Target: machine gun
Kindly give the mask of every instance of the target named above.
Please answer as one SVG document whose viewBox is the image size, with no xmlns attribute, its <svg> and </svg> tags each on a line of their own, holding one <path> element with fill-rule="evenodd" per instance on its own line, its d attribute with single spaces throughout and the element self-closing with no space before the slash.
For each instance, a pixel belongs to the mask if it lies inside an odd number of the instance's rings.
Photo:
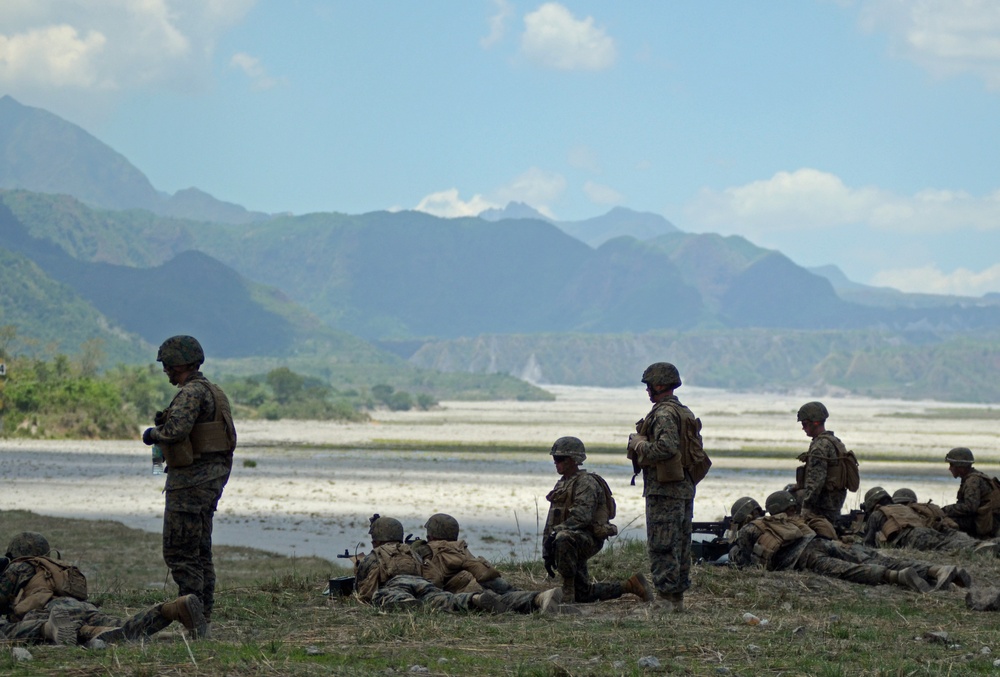
<svg viewBox="0 0 1000 677">
<path fill-rule="evenodd" d="M 854 509 L 847 513 L 838 515 L 834 523 L 835 528 L 839 536 L 851 534 L 858 534 L 862 533 L 866 516 L 863 509 Z"/>
<path fill-rule="evenodd" d="M 712 535 L 711 539 L 692 539 L 691 549 L 693 558 L 696 563 L 708 563 L 723 564 L 727 562 L 731 544 L 725 537 L 731 526 L 731 517 L 727 516 L 723 520 L 716 522 L 692 522 L 692 534 Z"/>
</svg>

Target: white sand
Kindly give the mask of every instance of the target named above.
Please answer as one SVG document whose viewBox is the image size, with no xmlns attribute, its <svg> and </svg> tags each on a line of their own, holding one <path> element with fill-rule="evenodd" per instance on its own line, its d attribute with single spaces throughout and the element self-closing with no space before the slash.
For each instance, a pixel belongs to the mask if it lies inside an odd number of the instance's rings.
<svg viewBox="0 0 1000 677">
<path fill-rule="evenodd" d="M 548 452 L 554 439 L 573 434 L 588 443 L 621 446 L 622 454 L 591 454 L 586 467 L 607 477 L 620 507 L 616 522 L 624 537 L 644 537 L 642 488 L 630 486 L 631 469 L 623 454 L 626 437 L 650 406 L 642 390 L 551 387 L 558 400 L 545 403 L 501 402 L 446 402 L 431 412 L 377 412 L 375 421 L 363 424 L 237 421 L 240 439 L 236 465 L 215 521 L 216 543 L 250 546 L 290 555 L 333 557 L 346 549 L 367 548 L 367 518 L 375 512 L 400 518 L 407 531 L 422 536 L 421 523 L 435 511 L 456 515 L 473 550 L 493 559 L 538 557 L 537 532 L 547 510 L 545 496 L 557 479 Z M 150 475 L 149 449 L 138 442 L 53 442 L 0 440 L 0 509 L 24 509 L 48 515 L 117 520 L 139 529 L 160 531 L 163 477 Z M 878 483 L 891 491 L 905 485 L 937 503 L 953 502 L 958 486 L 941 459 L 952 446 L 969 446 L 976 454 L 979 468 L 996 475 L 1000 448 L 995 420 L 930 420 L 918 417 L 923 411 L 969 405 L 839 398 L 824 400 L 832 414 L 828 424 L 862 460 L 862 491 L 848 496 L 848 507 L 856 507 L 866 489 Z M 717 457 L 712 472 L 699 487 L 694 519 L 719 519 L 738 496 L 751 495 L 760 500 L 793 480 L 796 457 L 809 443 L 795 420 L 795 410 L 809 395 L 739 394 L 685 387 L 678 394 L 702 419 L 708 449 L 776 449 L 787 453 L 786 462 Z M 537 449 L 537 453 L 461 452 L 461 444 L 492 442 Z M 928 463 L 866 463 L 865 454 L 889 452 L 926 457 Z M 384 441 L 404 442 L 413 452 L 376 452 L 349 448 Z M 421 443 L 455 443 L 454 452 L 421 452 Z M 243 459 L 254 459 L 256 467 L 243 467 Z M 888 417 L 900 413 L 917 414 L 915 418 Z"/>
</svg>

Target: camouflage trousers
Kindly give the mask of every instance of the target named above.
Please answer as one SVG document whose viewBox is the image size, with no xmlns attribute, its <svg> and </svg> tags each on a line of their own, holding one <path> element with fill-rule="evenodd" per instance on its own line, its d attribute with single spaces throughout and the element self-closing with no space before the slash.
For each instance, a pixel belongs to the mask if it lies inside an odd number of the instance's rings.
<svg viewBox="0 0 1000 677">
<path fill-rule="evenodd" d="M 646 512 L 647 544 L 654 586 L 660 594 L 682 593 L 690 587 L 691 545 L 691 524 L 693 516 L 693 500 L 656 495 L 646 495 Z"/>
<path fill-rule="evenodd" d="M 424 578 L 410 575 L 400 575 L 394 577 L 376 591 L 372 599 L 373 605 L 387 609 L 417 605 L 421 605 L 436 610 L 447 612 L 465 612 L 477 609 L 472 602 L 472 598 L 479 593 L 450 593 L 438 588 Z M 534 608 L 534 599 L 540 593 L 510 589 L 501 596 L 509 609 L 523 613 L 530 613 Z"/>
<path fill-rule="evenodd" d="M 536 610 L 535 600 L 540 593 L 535 591 L 527 591 L 514 588 L 511 584 L 501 577 L 481 584 L 484 589 L 493 591 L 500 595 L 506 608 L 510 611 L 527 614 L 531 613 Z"/>
<path fill-rule="evenodd" d="M 53 609 L 63 609 L 74 621 L 79 621 L 85 626 L 120 628 L 122 639 L 133 641 L 150 636 L 170 625 L 171 621 L 164 617 L 160 611 L 162 605 L 157 605 L 124 620 L 103 613 L 91 603 L 66 597 L 52 599 L 45 607 L 27 613 L 22 621 L 0 626 L 0 635 L 3 639 L 21 641 L 28 643 L 45 643 L 43 628 Z M 82 643 L 90 639 L 89 635 L 81 634 L 77 640 Z"/>
<path fill-rule="evenodd" d="M 802 552 L 795 566 L 799 570 L 804 570 L 823 575 L 865 585 L 878 585 L 887 583 L 886 571 L 891 570 L 899 571 L 908 568 L 914 568 L 919 575 L 933 584 L 934 580 L 929 573 L 930 565 L 912 560 L 898 559 L 885 556 L 873 549 L 855 545 L 848 547 L 829 540 L 816 538 L 811 541 Z"/>
<path fill-rule="evenodd" d="M 591 582 L 586 562 L 602 549 L 604 541 L 586 532 L 571 530 L 564 530 L 556 533 L 553 542 L 554 567 L 562 577 L 564 601 L 569 601 L 569 592 L 573 593 L 573 599 L 577 604 L 622 597 L 623 592 L 621 582 L 601 583 Z"/>
<path fill-rule="evenodd" d="M 170 490 L 166 492 L 163 532 L 163 557 L 179 590 L 178 597 L 193 593 L 203 602 L 206 623 L 211 621 L 216 581 L 212 551 L 213 518 L 228 477 L 221 477 L 187 488 Z"/>
<path fill-rule="evenodd" d="M 833 524 L 836 524 L 837 518 L 841 513 L 846 497 L 847 489 L 833 490 L 823 489 L 806 504 L 802 505 L 803 514 L 807 513 L 817 515 L 825 518 Z"/>
<path fill-rule="evenodd" d="M 931 528 L 915 526 L 907 528 L 900 532 L 890 543 L 890 547 L 897 548 L 907 548 L 926 551 L 941 551 L 956 554 L 960 552 L 972 553 L 979 546 L 986 542 L 977 539 L 963 532 L 955 530 L 940 532 Z"/>
</svg>

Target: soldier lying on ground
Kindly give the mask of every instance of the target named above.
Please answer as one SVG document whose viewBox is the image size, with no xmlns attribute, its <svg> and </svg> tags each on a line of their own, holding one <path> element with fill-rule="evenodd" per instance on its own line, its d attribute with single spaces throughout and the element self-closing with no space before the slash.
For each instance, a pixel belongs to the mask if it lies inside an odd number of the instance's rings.
<svg viewBox="0 0 1000 677">
<path fill-rule="evenodd" d="M 995 557 L 1000 551 L 1000 544 L 992 541 L 983 541 L 957 530 L 943 527 L 939 530 L 930 527 L 927 519 L 909 505 L 896 503 L 882 487 L 872 487 L 865 495 L 864 508 L 867 515 L 864 540 L 865 546 L 887 548 L 910 548 L 915 550 L 975 553 L 986 553 Z"/>
<path fill-rule="evenodd" d="M 360 599 L 379 607 L 390 608 L 423 605 L 442 611 L 453 612 L 476 610 L 497 613 L 508 611 L 502 596 L 490 590 L 454 593 L 442 590 L 423 577 L 423 563 L 421 555 L 403 541 L 403 528 L 400 522 L 392 518 L 378 517 L 373 519 L 369 532 L 371 536 L 373 550 L 356 564 L 356 588 Z M 509 610 L 528 613 L 535 609 L 545 613 L 556 613 L 561 599 L 561 591 L 557 588 L 533 594 L 529 602 L 524 601 Z"/>
<path fill-rule="evenodd" d="M 482 557 L 473 556 L 464 540 L 459 540 L 459 524 L 455 518 L 447 514 L 439 513 L 430 517 L 424 526 L 427 540 L 414 542 L 411 547 L 422 556 L 422 575 L 437 587 L 451 593 L 474 593 L 489 590 L 501 596 L 503 605 L 507 610 L 528 613 L 539 609 L 540 592 L 519 590 L 502 578 L 500 572 Z"/>
<path fill-rule="evenodd" d="M 94 639 L 110 642 L 137 640 L 150 636 L 170 625 L 174 621 L 180 621 L 194 638 L 199 636 L 198 627 L 204 624 L 201 601 L 194 595 L 182 596 L 171 602 L 159 604 L 125 620 L 105 614 L 86 600 L 86 580 L 77 568 L 58 559 L 49 558 L 50 548 L 44 535 L 34 532 L 22 532 L 14 537 L 8 547 L 6 556 L 11 561 L 0 575 L 0 614 L 6 614 L 10 622 L 0 627 L 0 637 L 32 643 L 85 644 Z"/>
<path fill-rule="evenodd" d="M 872 550 L 858 546 L 848 546 L 835 540 L 819 537 L 799 514 L 799 507 L 794 497 L 788 491 L 779 491 L 770 495 L 765 504 L 770 515 L 764 516 L 758 504 L 748 497 L 740 498 L 733 506 L 734 519 L 747 520 L 738 531 L 736 541 L 730 553 L 730 563 L 739 566 L 759 566 L 769 570 L 794 570 L 807 571 L 866 585 L 894 584 L 922 593 L 947 587 L 953 582 L 962 587 L 971 586 L 971 578 L 965 570 L 950 566 L 935 566 L 920 562 L 884 557 Z"/>
</svg>

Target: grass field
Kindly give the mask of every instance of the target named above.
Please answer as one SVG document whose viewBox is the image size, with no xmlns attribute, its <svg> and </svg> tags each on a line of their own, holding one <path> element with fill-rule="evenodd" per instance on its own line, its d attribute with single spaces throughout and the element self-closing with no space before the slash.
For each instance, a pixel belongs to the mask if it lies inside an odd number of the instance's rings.
<svg viewBox="0 0 1000 677">
<path fill-rule="evenodd" d="M 320 594 L 330 576 L 342 574 L 333 563 L 317 558 L 287 558 L 247 548 L 216 547 L 219 592 L 212 640 L 188 643 L 173 625 L 148 643 L 112 645 L 105 650 L 31 645 L 32 661 L 16 662 L 8 646 L 0 655 L 0 673 L 10 675 L 381 675 L 419 672 L 440 675 L 774 675 L 867 676 L 1000 674 L 1000 616 L 967 610 L 961 590 L 920 595 L 893 586 L 866 587 L 799 573 L 769 573 L 696 565 L 684 614 L 664 614 L 631 598 L 580 606 L 581 615 L 452 615 L 422 611 L 381 613 L 350 598 L 326 598 Z M 25 511 L 0 512 L 0 539 L 26 529 L 44 532 L 65 559 L 76 562 L 88 576 L 93 601 L 109 612 L 126 616 L 175 595 L 159 555 L 159 537 L 112 522 L 41 517 Z M 603 580 L 649 569 L 642 543 L 614 542 L 592 561 L 591 574 Z M 549 587 L 539 563 L 499 564 L 508 579 L 526 589 Z M 1000 582 L 998 561 L 944 556 L 934 560 L 965 564 L 979 586 Z M 746 613 L 761 620 L 755 625 L 743 620 Z M 654 657 L 659 667 L 640 667 Z"/>
</svg>

